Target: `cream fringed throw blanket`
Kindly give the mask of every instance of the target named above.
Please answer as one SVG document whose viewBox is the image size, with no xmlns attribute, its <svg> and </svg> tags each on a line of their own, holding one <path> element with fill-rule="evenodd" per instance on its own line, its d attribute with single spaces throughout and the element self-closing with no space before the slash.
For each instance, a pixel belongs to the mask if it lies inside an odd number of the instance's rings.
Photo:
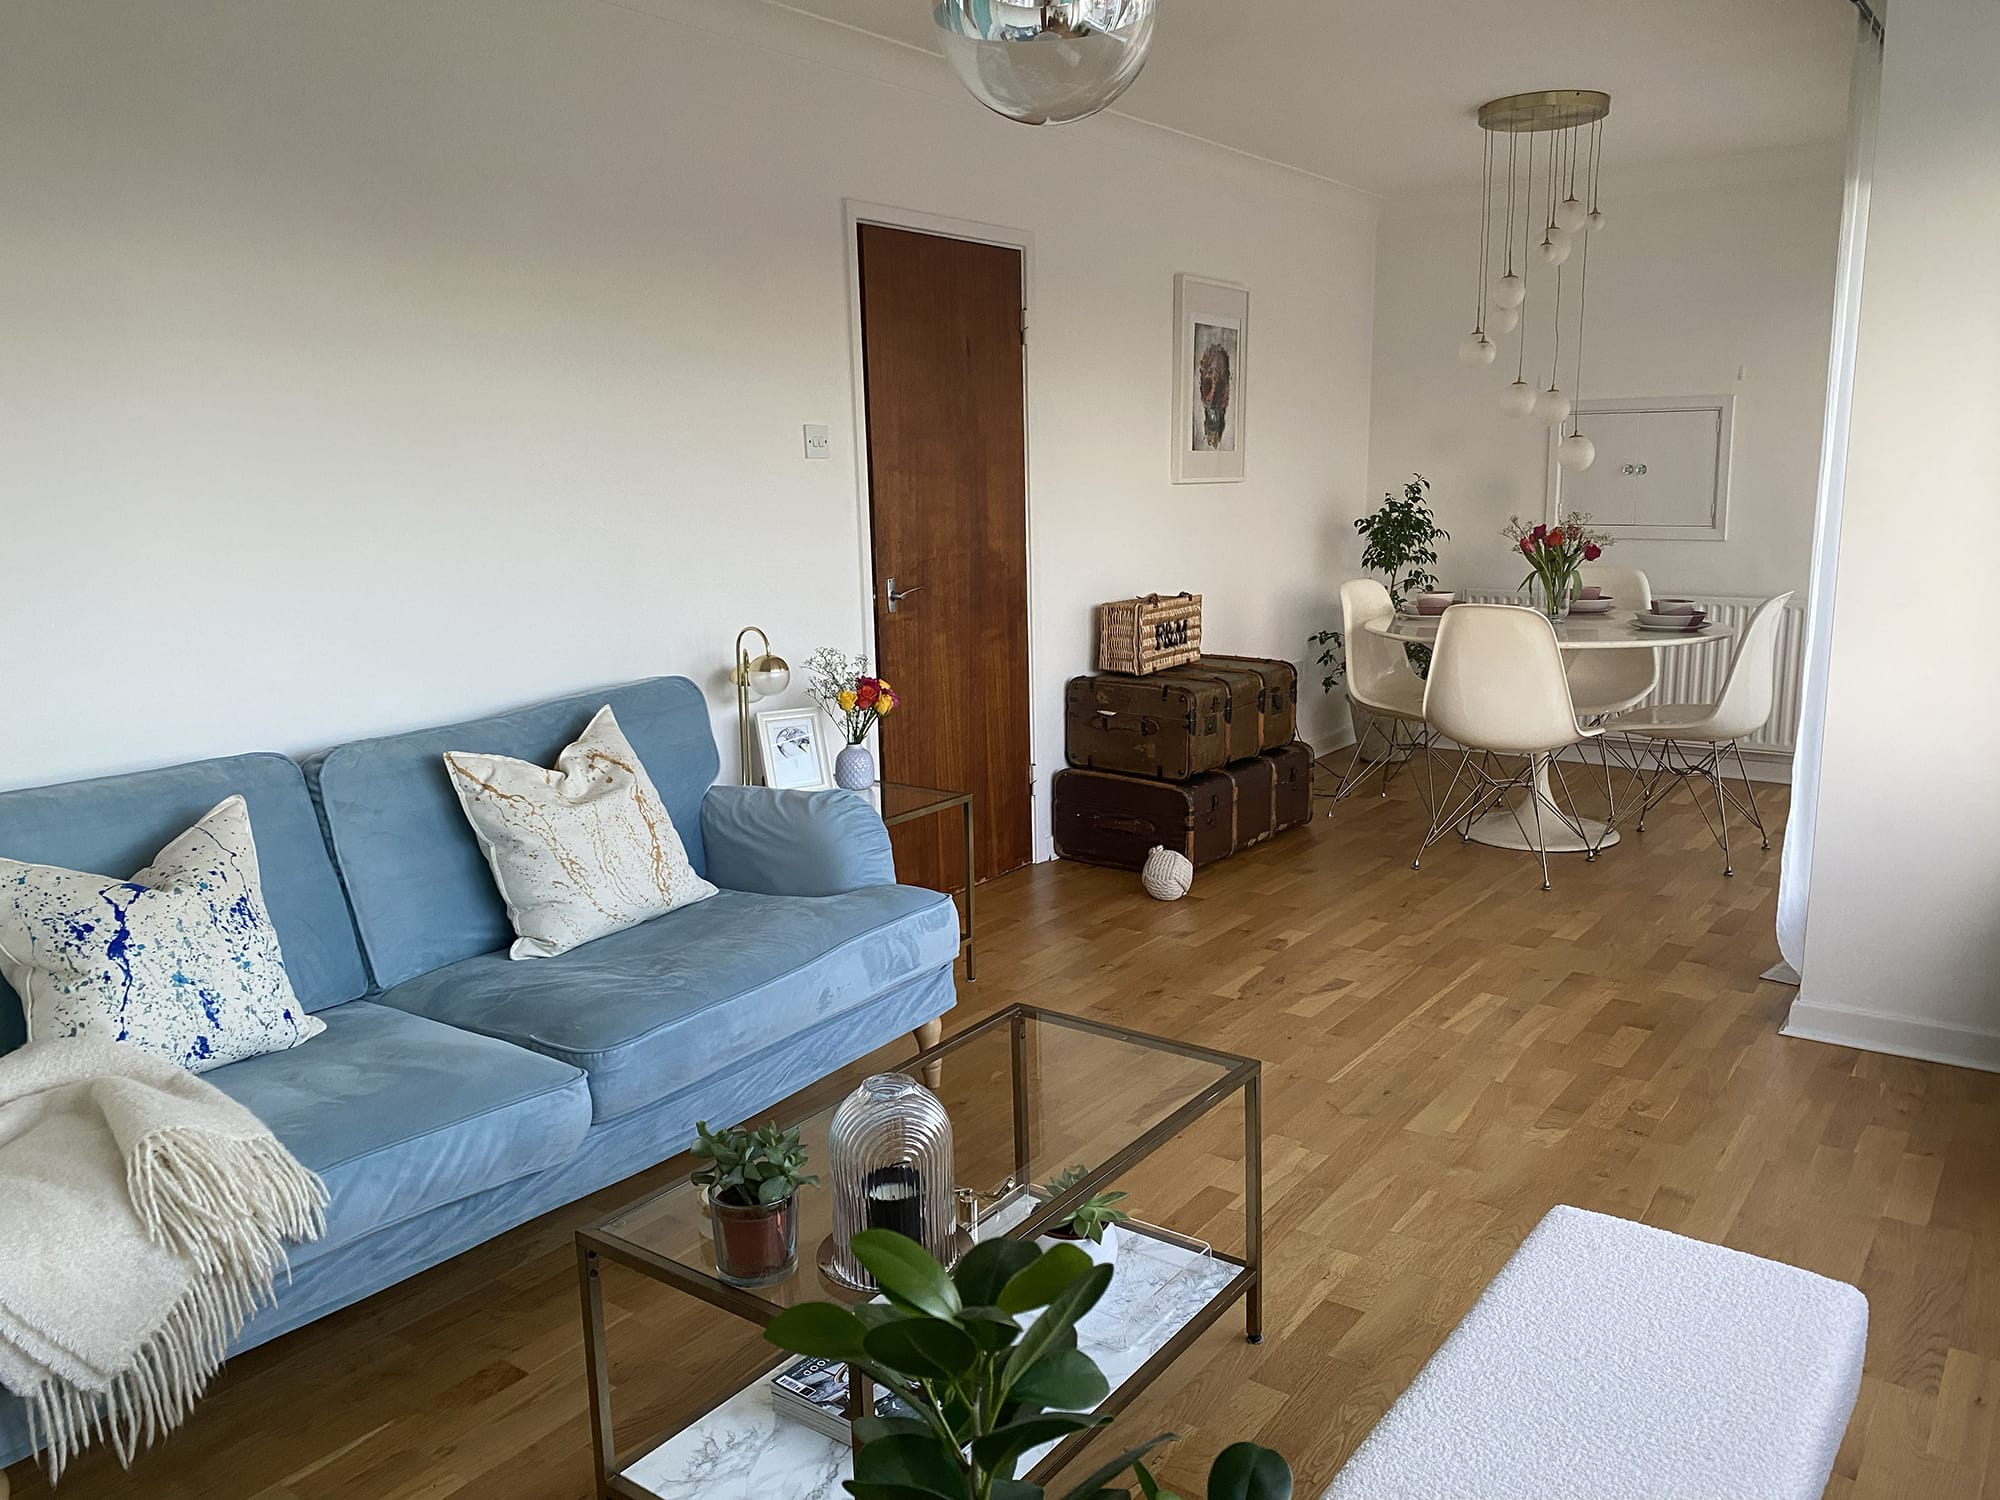
<svg viewBox="0 0 2000 1500">
<path fill-rule="evenodd" d="M 66 1039 L 36 1042 L 0 1059 L 0 1383 L 25 1398 L 52 1481 L 67 1459 L 96 1437 L 108 1437 L 123 1462 L 183 1419 L 249 1315 L 272 1298 L 275 1274 L 286 1264 L 283 1242 L 315 1240 L 323 1231 L 326 1190 L 253 1115 L 211 1085 L 163 1059 L 111 1042 Z"/>
</svg>

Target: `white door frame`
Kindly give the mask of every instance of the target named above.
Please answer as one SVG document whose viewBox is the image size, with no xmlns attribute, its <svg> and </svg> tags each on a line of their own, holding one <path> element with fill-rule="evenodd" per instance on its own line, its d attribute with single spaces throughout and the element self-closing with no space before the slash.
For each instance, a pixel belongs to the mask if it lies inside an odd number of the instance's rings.
<svg viewBox="0 0 2000 1500">
<path fill-rule="evenodd" d="M 1040 637 L 1036 596 L 1033 485 L 1033 405 L 1029 397 L 1026 327 L 1033 324 L 1035 269 L 1033 235 L 1028 231 L 849 198 L 843 200 L 845 254 L 848 268 L 858 555 L 864 611 L 863 634 L 871 660 L 880 663 L 876 637 L 866 379 L 858 235 L 861 225 L 878 225 L 1019 250 L 1022 261 L 1024 450 L 1024 531 L 1027 619 L 1031 840 L 1031 862 L 1053 858 L 1052 835 L 1044 829 L 1044 801 L 1037 785 L 1036 751 L 1043 713 L 1037 692 L 1036 643 Z"/>
</svg>

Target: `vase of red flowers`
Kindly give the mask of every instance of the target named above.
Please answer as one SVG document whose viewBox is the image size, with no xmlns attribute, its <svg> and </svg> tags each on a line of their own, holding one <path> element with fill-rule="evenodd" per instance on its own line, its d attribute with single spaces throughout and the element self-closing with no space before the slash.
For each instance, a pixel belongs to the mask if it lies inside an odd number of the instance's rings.
<svg viewBox="0 0 2000 1500">
<path fill-rule="evenodd" d="M 866 654 L 851 655 L 829 648 L 820 648 L 807 659 L 808 693 L 841 730 L 846 744 L 834 761 L 834 780 L 839 787 L 855 791 L 866 791 L 876 780 L 875 760 L 865 741 L 878 722 L 898 707 L 901 700 L 887 681 L 869 674 Z"/>
<path fill-rule="evenodd" d="M 1502 533 L 1525 558 L 1531 570 L 1520 586 L 1531 590 L 1534 604 L 1553 622 L 1566 618 L 1577 589 L 1581 566 L 1598 559 L 1612 539 L 1590 529 L 1590 514 L 1573 511 L 1553 527 L 1538 523 L 1530 527 L 1515 515 Z"/>
</svg>

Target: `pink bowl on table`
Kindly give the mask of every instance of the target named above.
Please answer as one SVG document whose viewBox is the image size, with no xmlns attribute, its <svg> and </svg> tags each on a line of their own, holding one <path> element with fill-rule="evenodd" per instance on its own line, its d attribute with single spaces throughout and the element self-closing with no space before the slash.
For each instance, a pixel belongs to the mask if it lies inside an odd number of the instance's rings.
<svg viewBox="0 0 2000 1500">
<path fill-rule="evenodd" d="M 1651 612 L 1655 614 L 1693 614 L 1701 612 L 1693 600 L 1682 598 L 1656 597 L 1651 602 Z"/>
<path fill-rule="evenodd" d="M 1440 591 L 1420 595 L 1416 602 L 1417 610 L 1420 615 L 1431 616 L 1440 615 L 1455 602 L 1455 594 Z"/>
</svg>

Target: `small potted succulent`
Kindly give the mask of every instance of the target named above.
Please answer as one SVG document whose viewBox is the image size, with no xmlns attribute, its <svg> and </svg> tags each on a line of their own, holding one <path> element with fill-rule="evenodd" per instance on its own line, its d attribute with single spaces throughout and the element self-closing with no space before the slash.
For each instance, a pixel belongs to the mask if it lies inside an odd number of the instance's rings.
<svg viewBox="0 0 2000 1500">
<path fill-rule="evenodd" d="M 783 1130 L 774 1122 L 754 1130 L 733 1128 L 712 1132 L 705 1121 L 699 1122 L 692 1154 L 705 1163 L 691 1179 L 706 1189 L 711 1215 L 718 1275 L 736 1285 L 763 1286 L 786 1278 L 796 1265 L 798 1211 L 796 1197 L 799 1188 L 818 1185 L 819 1179 L 802 1171 L 808 1159 L 797 1130 Z"/>
<path fill-rule="evenodd" d="M 1128 1220 L 1129 1215 L 1116 1206 L 1128 1196 L 1122 1190 L 1095 1194 L 1077 1205 L 1065 1219 L 1047 1229 L 1042 1237 L 1045 1244 L 1075 1243 L 1095 1264 L 1115 1264 L 1117 1257 L 1117 1227 Z M 1081 1164 L 1065 1169 L 1043 1187 L 1044 1198 L 1051 1199 L 1070 1189 L 1084 1177 L 1087 1169 Z"/>
</svg>

